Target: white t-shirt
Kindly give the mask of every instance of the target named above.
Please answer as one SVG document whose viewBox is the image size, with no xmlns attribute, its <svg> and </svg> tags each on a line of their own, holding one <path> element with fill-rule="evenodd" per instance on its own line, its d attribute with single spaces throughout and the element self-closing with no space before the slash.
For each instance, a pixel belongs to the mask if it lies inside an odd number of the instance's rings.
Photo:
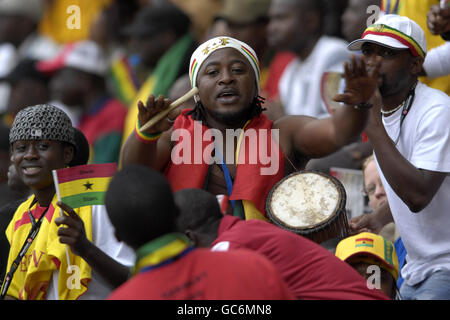
<svg viewBox="0 0 450 320">
<path fill-rule="evenodd" d="M 286 113 L 290 115 L 305 115 L 320 118 L 328 117 L 330 115 L 321 97 L 320 89 L 322 76 L 324 72 L 329 71 L 342 72 L 344 62 L 350 59 L 350 53 L 347 49 L 347 43 L 340 39 L 326 36 L 322 36 L 318 41 L 310 55 L 303 61 L 297 58 L 290 62 L 281 76 L 279 84 L 279 96 Z"/>
<path fill-rule="evenodd" d="M 92 242 L 95 245 L 106 254 L 115 260 L 122 264 L 130 267 L 134 265 L 135 261 L 135 254 L 133 250 L 122 242 L 118 242 L 114 235 L 114 228 L 109 219 L 105 206 L 101 205 L 96 205 L 92 207 Z M 114 289 L 114 288 L 105 282 L 99 274 L 92 270 L 91 276 L 91 280 L 88 285 L 88 290 L 78 300 L 103 300 L 107 298 Z M 58 300 L 55 288 L 58 282 L 59 271 L 54 272 L 47 291 L 47 300 Z"/>
<path fill-rule="evenodd" d="M 407 263 L 401 271 L 402 276 L 408 285 L 414 285 L 422 281 L 434 272 L 443 269 L 450 270 L 450 174 L 445 178 L 441 186 L 428 206 L 418 213 L 411 212 L 405 203 L 400 199 L 389 185 L 378 165 L 381 178 L 387 195 L 394 220 L 407 251 Z M 400 132 L 401 109 L 389 117 L 383 117 L 383 123 L 391 139 L 395 142 L 400 133 L 397 148 L 406 160 L 417 168 L 433 171 L 450 173 L 450 99 L 445 93 L 431 88 L 419 82 L 416 88 L 415 98 L 411 108 L 404 121 Z"/>
</svg>

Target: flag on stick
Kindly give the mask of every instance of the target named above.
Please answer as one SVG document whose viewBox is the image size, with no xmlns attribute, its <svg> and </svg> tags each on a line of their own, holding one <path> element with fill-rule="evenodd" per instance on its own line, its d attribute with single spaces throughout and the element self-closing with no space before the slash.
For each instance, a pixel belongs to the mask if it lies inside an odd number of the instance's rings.
<svg viewBox="0 0 450 320">
<path fill-rule="evenodd" d="M 58 196 L 58 200 L 66 204 L 75 209 L 80 207 L 92 205 L 99 205 L 104 204 L 104 196 L 110 181 L 117 169 L 117 165 L 114 163 L 109 163 L 105 164 L 95 164 L 76 166 L 75 167 L 53 170 L 53 177 L 56 190 Z"/>
</svg>

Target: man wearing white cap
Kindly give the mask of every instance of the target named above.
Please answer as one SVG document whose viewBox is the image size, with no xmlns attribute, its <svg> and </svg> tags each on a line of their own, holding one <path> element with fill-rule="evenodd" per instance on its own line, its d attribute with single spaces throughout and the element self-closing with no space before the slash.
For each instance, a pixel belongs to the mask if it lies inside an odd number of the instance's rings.
<svg viewBox="0 0 450 320">
<path fill-rule="evenodd" d="M 332 117 L 320 120 L 304 116 L 288 116 L 273 122 L 262 113 L 262 99 L 259 95 L 260 65 L 255 53 L 247 44 L 230 37 L 218 37 L 205 42 L 196 49 L 192 56 L 189 71 L 192 86 L 199 90 L 195 97 L 197 104 L 193 110 L 184 112 L 175 119 L 175 114 L 171 114 L 151 127 L 141 131 L 141 127 L 157 113 L 168 107 L 170 101 L 150 96 L 146 104 L 140 102 L 135 132 L 128 137 L 121 154 L 123 166 L 129 163 L 139 163 L 164 172 L 174 191 L 190 188 L 203 188 L 216 195 L 227 194 L 231 201 L 232 214 L 247 219 L 266 219 L 265 210 L 266 198 L 272 187 L 288 173 L 303 168 L 310 158 L 323 156 L 335 151 L 359 136 L 366 123 L 368 111 L 360 108 L 368 107 L 367 103 L 376 88 L 376 70 L 367 73 L 363 62 L 357 63 L 356 58 L 346 71 L 347 85 L 346 105 L 339 109 Z"/>
<path fill-rule="evenodd" d="M 356 230 L 366 227 L 376 229 L 375 224 L 381 221 L 388 222 L 391 213 L 407 251 L 406 264 L 401 271 L 405 281 L 401 289 L 403 299 L 450 299 L 450 218 L 448 209 L 450 205 L 450 125 L 450 99 L 445 93 L 428 87 L 417 80 L 427 51 L 424 32 L 417 24 L 408 18 L 396 15 L 385 15 L 366 29 L 361 39 L 356 40 L 349 45 L 350 50 L 361 50 L 366 61 L 369 70 L 374 67 L 376 59 L 381 59 L 379 74 L 379 91 L 374 96 L 370 119 L 366 132 L 374 149 L 378 168 L 390 203 L 381 206 L 375 213 L 361 218 L 359 217 L 349 225 Z"/>
</svg>

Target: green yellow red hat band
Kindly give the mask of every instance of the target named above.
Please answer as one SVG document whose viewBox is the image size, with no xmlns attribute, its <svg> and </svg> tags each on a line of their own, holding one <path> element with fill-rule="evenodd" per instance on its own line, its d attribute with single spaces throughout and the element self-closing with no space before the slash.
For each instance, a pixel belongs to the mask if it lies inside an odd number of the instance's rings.
<svg viewBox="0 0 450 320">
<path fill-rule="evenodd" d="M 403 33 L 395 29 L 383 24 L 376 24 L 368 27 L 363 34 L 362 39 L 363 39 L 369 34 L 373 35 L 386 36 L 393 38 L 409 48 L 411 52 L 414 56 L 420 56 L 425 58 L 425 52 L 414 39 Z"/>
</svg>

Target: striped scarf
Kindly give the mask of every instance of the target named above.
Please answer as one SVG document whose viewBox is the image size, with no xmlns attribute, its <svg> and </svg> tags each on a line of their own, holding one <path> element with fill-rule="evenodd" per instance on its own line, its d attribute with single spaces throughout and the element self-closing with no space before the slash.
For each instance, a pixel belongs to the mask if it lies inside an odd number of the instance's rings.
<svg viewBox="0 0 450 320">
<path fill-rule="evenodd" d="M 237 167 L 236 174 L 233 184 L 233 189 L 229 199 L 232 200 L 242 200 L 242 203 L 246 220 L 251 219 L 258 219 L 267 220 L 265 212 L 265 205 L 267 196 L 271 189 L 277 182 L 283 178 L 284 172 L 284 155 L 278 144 L 272 137 L 271 132 L 273 122 L 267 118 L 263 113 L 261 115 L 254 118 L 246 124 L 238 141 L 238 146 L 235 155 L 236 163 L 239 163 Z M 191 159 L 190 163 L 186 163 L 176 164 L 172 162 L 168 164 L 164 173 L 171 185 L 174 192 L 188 188 L 203 188 L 207 176 L 209 165 L 203 158 L 200 164 L 195 161 L 195 152 L 191 152 Z M 278 168 L 277 173 L 270 175 L 261 175 L 261 168 L 270 166 L 261 164 L 261 160 L 257 163 L 253 164 L 248 161 L 238 161 L 238 159 L 250 159 L 251 154 L 260 154 L 261 150 L 258 148 L 265 148 L 270 155 L 277 154 Z M 208 141 L 195 142 L 193 138 L 198 138 L 194 132 L 195 122 L 192 117 L 184 115 L 190 110 L 184 110 L 180 116 L 176 118 L 173 129 L 185 129 L 189 132 L 190 142 L 190 146 L 201 145 L 203 155 L 211 143 Z M 258 140 L 265 137 L 265 146 L 259 141 L 254 145 L 247 142 L 243 149 L 241 144 L 245 131 L 251 129 L 255 130 L 258 132 L 264 132 L 266 136 L 257 135 Z M 208 127 L 202 125 L 202 136 Z M 278 147 L 278 151 L 273 149 Z"/>
<path fill-rule="evenodd" d="M 185 235 L 177 233 L 171 233 L 160 237 L 146 244 L 137 250 L 136 255 L 136 261 L 133 273 L 136 274 L 140 272 L 146 272 L 168 264 L 181 257 L 193 250 L 193 246 L 189 245 L 189 240 Z"/>
</svg>

